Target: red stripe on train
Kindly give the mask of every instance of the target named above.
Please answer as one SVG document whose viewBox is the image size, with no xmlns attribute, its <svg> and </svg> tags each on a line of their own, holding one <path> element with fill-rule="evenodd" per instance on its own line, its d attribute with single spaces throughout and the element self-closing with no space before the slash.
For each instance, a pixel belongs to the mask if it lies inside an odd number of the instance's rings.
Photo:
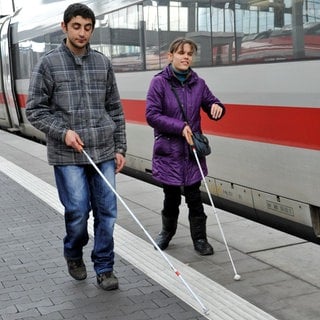
<svg viewBox="0 0 320 320">
<path fill-rule="evenodd" d="M 205 133 L 239 139 L 249 140 L 310 149 L 320 150 L 320 109 L 316 108 L 301 107 L 263 106 L 252 105 L 248 106 L 232 104 L 226 104 L 227 111 L 223 119 L 217 122 L 209 120 L 205 114 L 202 115 L 202 125 Z M 145 101 L 141 100 L 122 100 L 127 121 L 135 123 L 146 124 L 145 117 Z"/>
<path fill-rule="evenodd" d="M 302 148 L 320 150 L 320 108 L 300 107 L 266 106 L 250 105 L 250 106 L 231 104 L 226 104 L 227 111 L 223 119 L 217 122 L 209 120 L 206 115 L 202 114 L 203 129 L 205 133 L 239 139 L 283 145 Z M 145 100 L 136 100 L 122 99 L 125 114 L 127 122 L 146 125 L 145 114 Z M 26 95 L 19 95 L 18 99 L 20 106 L 25 106 L 26 99 Z"/>
<path fill-rule="evenodd" d="M 5 102 L 4 95 L 1 91 L 0 93 L 0 104 L 4 104 Z"/>
</svg>

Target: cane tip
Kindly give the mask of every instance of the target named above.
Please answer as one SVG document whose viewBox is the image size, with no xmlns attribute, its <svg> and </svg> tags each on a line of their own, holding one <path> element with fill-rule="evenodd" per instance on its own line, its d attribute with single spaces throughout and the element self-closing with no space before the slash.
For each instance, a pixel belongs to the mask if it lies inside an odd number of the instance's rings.
<svg viewBox="0 0 320 320">
<path fill-rule="evenodd" d="M 237 273 L 234 277 L 235 282 L 236 281 L 239 281 L 241 278 L 242 277 L 238 274 Z"/>
</svg>

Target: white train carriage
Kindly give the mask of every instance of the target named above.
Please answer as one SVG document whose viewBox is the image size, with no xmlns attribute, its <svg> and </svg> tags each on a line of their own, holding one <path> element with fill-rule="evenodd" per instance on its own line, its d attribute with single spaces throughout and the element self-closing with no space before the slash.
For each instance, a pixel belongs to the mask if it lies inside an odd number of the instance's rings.
<svg viewBox="0 0 320 320">
<path fill-rule="evenodd" d="M 194 68 L 206 81 L 215 94 L 223 101 L 227 109 L 225 117 L 220 122 L 211 122 L 206 117 L 202 118 L 204 131 L 209 138 L 213 151 L 208 160 L 209 173 L 207 180 L 217 206 L 293 233 L 304 234 L 315 241 L 320 237 L 320 97 L 319 89 L 320 72 L 320 0 L 277 2 L 211 0 L 187 1 L 129 1 L 90 0 L 82 2 L 90 6 L 97 15 L 96 30 L 91 45 L 109 56 L 117 73 L 117 80 L 127 120 L 128 151 L 126 173 L 151 181 L 151 161 L 153 141 L 153 134 L 145 119 L 145 99 L 150 81 L 154 74 L 166 64 L 166 50 L 170 41 L 179 36 L 191 37 L 200 45 Z M 43 2 L 36 10 L 25 7 L 17 11 L 14 16 L 2 18 L 0 26 L 1 37 L 0 126 L 23 135 L 45 141 L 44 135 L 28 124 L 25 115 L 25 108 L 30 72 L 43 53 L 56 47 L 63 37 L 60 27 L 64 8 L 71 1 L 65 1 L 63 8 L 60 1 Z"/>
</svg>

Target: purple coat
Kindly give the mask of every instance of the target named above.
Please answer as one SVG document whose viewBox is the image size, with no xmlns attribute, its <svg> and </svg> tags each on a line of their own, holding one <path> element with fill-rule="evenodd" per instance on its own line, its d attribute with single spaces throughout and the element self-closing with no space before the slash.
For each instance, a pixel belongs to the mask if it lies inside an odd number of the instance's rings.
<svg viewBox="0 0 320 320">
<path fill-rule="evenodd" d="M 152 165 L 152 173 L 154 178 L 159 182 L 170 185 L 183 186 L 188 186 L 202 180 L 201 174 L 193 154 L 190 150 L 189 146 L 182 134 L 185 123 L 179 104 L 171 88 L 171 82 L 175 89 L 185 110 L 188 122 L 193 132 L 201 132 L 201 127 L 200 108 L 202 108 L 212 120 L 210 112 L 212 104 L 216 103 L 224 108 L 223 104 L 215 97 L 209 89 L 204 80 L 201 78 L 192 70 L 186 81 L 183 85 L 174 75 L 169 64 L 168 66 L 154 77 L 151 82 L 147 95 L 146 118 L 149 125 L 154 128 L 154 141 Z M 201 157 L 200 161 L 204 175 L 207 175 L 206 159 Z"/>
</svg>

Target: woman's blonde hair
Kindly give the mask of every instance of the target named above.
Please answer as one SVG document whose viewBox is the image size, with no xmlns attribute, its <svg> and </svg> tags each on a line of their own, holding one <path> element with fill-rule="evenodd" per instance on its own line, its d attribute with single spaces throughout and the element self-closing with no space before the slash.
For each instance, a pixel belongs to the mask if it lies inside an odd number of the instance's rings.
<svg viewBox="0 0 320 320">
<path fill-rule="evenodd" d="M 173 54 L 174 53 L 178 51 L 181 46 L 183 47 L 185 44 L 189 44 L 191 47 L 194 53 L 196 53 L 198 49 L 197 45 L 193 40 L 185 38 L 177 38 L 170 44 L 169 49 L 169 53 Z"/>
</svg>

